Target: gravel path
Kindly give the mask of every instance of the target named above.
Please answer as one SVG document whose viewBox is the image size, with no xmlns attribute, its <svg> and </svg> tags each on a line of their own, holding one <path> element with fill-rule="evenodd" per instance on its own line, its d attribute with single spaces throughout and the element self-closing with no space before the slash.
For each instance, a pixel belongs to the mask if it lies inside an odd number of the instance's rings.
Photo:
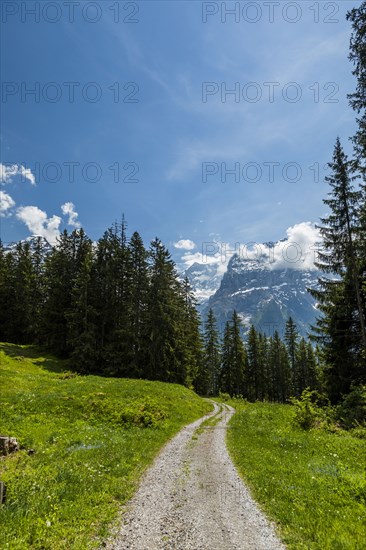
<svg viewBox="0 0 366 550">
<path fill-rule="evenodd" d="M 259 509 L 238 475 L 228 454 L 225 443 L 226 425 L 235 410 L 228 406 L 218 407 L 215 403 L 215 411 L 184 428 L 166 445 L 144 477 L 138 491 L 129 503 L 127 512 L 123 515 L 120 530 L 109 543 L 108 548 L 112 550 L 253 550 L 284 550 L 272 527 Z M 210 416 L 214 418 L 215 425 L 198 426 Z"/>
</svg>

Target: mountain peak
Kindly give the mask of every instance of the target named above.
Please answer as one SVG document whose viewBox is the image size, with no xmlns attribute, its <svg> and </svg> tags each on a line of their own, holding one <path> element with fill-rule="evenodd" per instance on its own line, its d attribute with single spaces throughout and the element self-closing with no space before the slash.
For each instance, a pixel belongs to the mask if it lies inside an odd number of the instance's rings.
<svg viewBox="0 0 366 550">
<path fill-rule="evenodd" d="M 34 234 L 23 239 L 19 242 L 24 244 L 25 243 L 29 244 L 32 252 L 36 249 L 36 247 L 40 244 L 44 252 L 48 254 L 52 251 L 53 247 L 45 237 L 41 235 Z M 13 242 L 4 247 L 5 252 L 14 251 L 18 242 Z"/>
<path fill-rule="evenodd" d="M 267 332 L 277 330 L 282 333 L 287 319 L 290 315 L 295 320 L 301 333 L 305 335 L 315 321 L 318 314 L 314 300 L 306 288 L 317 286 L 319 272 L 315 270 L 306 250 L 299 250 L 299 245 L 285 238 L 275 242 L 271 241 L 260 244 L 256 244 L 249 248 L 243 247 L 231 256 L 226 266 L 221 262 L 201 264 L 195 262 L 185 273 L 191 284 L 199 304 L 199 308 L 204 317 L 211 307 L 217 318 L 221 331 L 236 309 L 247 331 L 252 323 L 260 330 Z M 293 250 L 299 255 L 295 263 L 291 257 Z"/>
</svg>

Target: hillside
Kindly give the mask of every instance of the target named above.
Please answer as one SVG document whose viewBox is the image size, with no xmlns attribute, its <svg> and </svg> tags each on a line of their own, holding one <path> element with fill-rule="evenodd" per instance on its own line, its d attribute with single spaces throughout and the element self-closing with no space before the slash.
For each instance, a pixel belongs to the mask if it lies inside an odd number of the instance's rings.
<svg viewBox="0 0 366 550">
<path fill-rule="evenodd" d="M 0 344 L 0 373 L 2 384 L 0 399 L 0 433 L 17 438 L 21 447 L 19 451 L 0 460 L 0 477 L 7 487 L 7 503 L 0 507 L 0 522 L 2 526 L 2 543 L 4 548 L 21 549 L 97 548 L 121 507 L 133 493 L 141 475 L 164 443 L 184 425 L 202 416 L 210 406 L 191 391 L 179 385 L 128 379 L 108 379 L 95 376 L 78 376 L 69 370 L 72 365 L 43 354 L 34 347 Z"/>
</svg>

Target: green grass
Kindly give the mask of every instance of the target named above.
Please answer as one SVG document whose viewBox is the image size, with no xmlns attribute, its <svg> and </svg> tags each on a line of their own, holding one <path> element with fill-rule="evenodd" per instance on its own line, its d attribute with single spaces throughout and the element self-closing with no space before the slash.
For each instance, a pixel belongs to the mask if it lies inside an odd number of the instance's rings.
<svg viewBox="0 0 366 550">
<path fill-rule="evenodd" d="M 0 460 L 0 477 L 7 485 L 7 502 L 0 507 L 1 547 L 13 550 L 82 549 L 97 548 L 107 535 L 121 507 L 132 495 L 142 474 L 163 444 L 184 425 L 193 421 L 207 412 L 212 407 L 188 389 L 178 385 L 127 379 L 110 379 L 93 376 L 78 376 L 71 372 L 72 365 L 43 354 L 34 347 L 0 344 L 0 433 L 17 438 L 22 450 Z M 28 454 L 28 449 L 34 449 L 35 454 Z"/>
<path fill-rule="evenodd" d="M 227 437 L 229 450 L 235 464 L 262 508 L 278 526 L 281 538 L 290 549 L 303 550 L 360 550 L 366 548 L 366 442 L 344 431 L 332 433 L 317 429 L 304 431 L 293 424 L 294 409 L 290 405 L 268 404 L 261 403 L 251 404 L 229 401 L 239 411 L 231 419 Z"/>
<path fill-rule="evenodd" d="M 192 439 L 196 439 L 199 437 L 196 437 L 205 431 L 203 430 L 209 429 L 215 426 L 219 423 L 221 419 L 220 415 L 223 409 L 223 407 L 221 403 L 217 403 L 218 407 L 218 409 L 214 416 L 212 416 L 208 418 L 200 424 L 198 428 L 196 428 L 193 436 Z M 207 400 L 208 404 L 211 401 Z M 209 408 L 208 411 L 206 412 L 209 412 Z"/>
</svg>

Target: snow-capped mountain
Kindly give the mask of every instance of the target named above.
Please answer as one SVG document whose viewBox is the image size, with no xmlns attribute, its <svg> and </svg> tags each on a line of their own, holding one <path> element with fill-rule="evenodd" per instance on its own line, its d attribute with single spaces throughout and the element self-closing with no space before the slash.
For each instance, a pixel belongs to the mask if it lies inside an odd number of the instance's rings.
<svg viewBox="0 0 366 550">
<path fill-rule="evenodd" d="M 38 235 L 32 235 L 19 242 L 24 243 L 28 243 L 30 246 L 30 251 L 33 252 L 35 251 L 37 246 L 40 244 L 45 254 L 49 254 L 52 250 L 52 246 L 45 237 Z M 18 242 L 13 242 L 15 243 L 10 243 L 4 246 L 5 252 L 14 251 Z"/>
<path fill-rule="evenodd" d="M 204 263 L 202 264 L 195 262 L 183 273 L 184 277 L 187 277 L 191 285 L 198 303 L 199 307 L 207 302 L 207 300 L 219 289 L 223 274 L 219 272 L 218 273 L 217 264 L 212 264 Z"/>
<path fill-rule="evenodd" d="M 189 279 L 195 292 L 203 318 L 205 318 L 209 308 L 213 308 L 221 333 L 230 317 L 235 309 L 241 318 L 246 332 L 253 323 L 257 329 L 269 335 L 277 330 L 282 334 L 287 318 L 292 316 L 302 334 L 306 335 L 318 314 L 314 298 L 308 293 L 307 288 L 315 288 L 320 273 L 313 269 L 307 269 L 295 268 L 289 263 L 270 261 L 270 255 L 266 253 L 253 258 L 244 257 L 234 254 L 229 261 L 226 271 L 220 278 L 217 274 L 217 265 L 193 264 L 185 273 Z M 262 247 L 273 250 L 278 243 L 265 243 Z"/>
</svg>

